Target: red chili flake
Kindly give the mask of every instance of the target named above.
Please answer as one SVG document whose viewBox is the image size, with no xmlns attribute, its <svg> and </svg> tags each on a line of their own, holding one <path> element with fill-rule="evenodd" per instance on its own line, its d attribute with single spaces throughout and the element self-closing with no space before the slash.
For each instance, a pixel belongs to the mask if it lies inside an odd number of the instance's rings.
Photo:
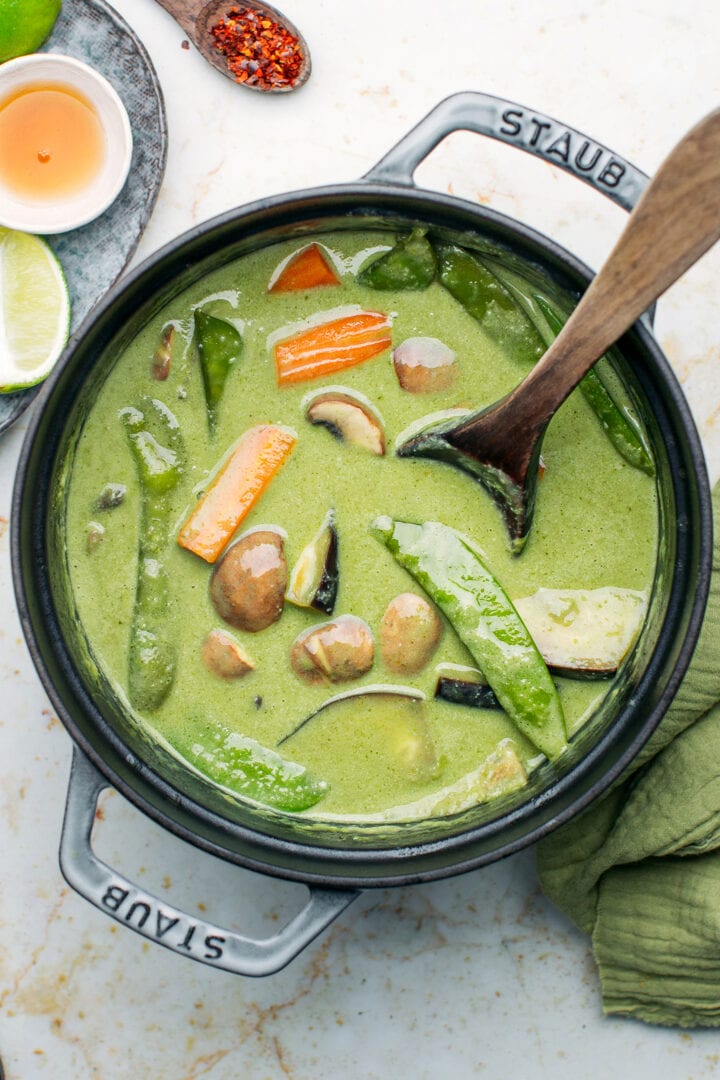
<svg viewBox="0 0 720 1080">
<path fill-rule="evenodd" d="M 271 18 L 269 14 L 245 7 L 232 7 L 226 16 L 209 29 L 219 53 L 226 57 L 229 70 L 238 82 L 265 90 L 294 85 L 300 73 L 303 62 L 303 54 L 298 37 L 280 23 Z"/>
</svg>

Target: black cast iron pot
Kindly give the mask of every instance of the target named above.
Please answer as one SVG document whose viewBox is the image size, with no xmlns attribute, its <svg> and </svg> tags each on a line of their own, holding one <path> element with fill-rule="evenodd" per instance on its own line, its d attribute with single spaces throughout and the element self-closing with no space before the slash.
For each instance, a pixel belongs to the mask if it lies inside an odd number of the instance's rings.
<svg viewBox="0 0 720 1080">
<path fill-rule="evenodd" d="M 592 273 L 574 257 L 528 227 L 465 201 L 415 188 L 413 170 L 444 136 L 456 129 L 471 130 L 513 144 L 575 174 L 628 210 L 634 205 L 648 178 L 608 149 L 545 116 L 506 101 L 472 92 L 445 99 L 359 183 L 299 192 L 257 202 L 194 229 L 153 256 L 121 286 L 114 288 L 77 333 L 44 389 L 24 444 L 14 496 L 12 534 L 13 571 L 20 615 L 32 656 L 51 700 L 76 744 L 61 847 L 61 867 L 68 882 L 91 902 L 145 936 L 179 952 L 230 971 L 261 976 L 283 967 L 365 887 L 405 885 L 459 873 L 492 862 L 534 841 L 581 810 L 620 775 L 663 716 L 687 667 L 697 638 L 709 585 L 711 546 L 710 498 L 701 446 L 684 397 L 652 333 L 650 316 L 643 317 L 621 342 L 617 371 L 646 425 L 657 464 L 661 538 L 656 581 L 648 620 L 607 708 L 578 735 L 561 762 L 538 769 L 522 795 L 431 822 L 360 828 L 305 822 L 228 800 L 137 731 L 101 674 L 94 677 L 73 617 L 62 540 L 63 493 L 75 442 L 94 390 L 123 346 L 169 297 L 201 276 L 244 253 L 279 240 L 341 228 L 403 227 L 417 222 L 468 247 L 490 247 L 563 294 L 578 297 Z M 92 850 L 90 837 L 98 794 L 110 784 L 159 823 L 199 848 L 251 869 L 307 883 L 311 894 L 306 908 L 274 938 L 257 942 L 195 919 L 148 894 L 101 862 Z"/>
</svg>

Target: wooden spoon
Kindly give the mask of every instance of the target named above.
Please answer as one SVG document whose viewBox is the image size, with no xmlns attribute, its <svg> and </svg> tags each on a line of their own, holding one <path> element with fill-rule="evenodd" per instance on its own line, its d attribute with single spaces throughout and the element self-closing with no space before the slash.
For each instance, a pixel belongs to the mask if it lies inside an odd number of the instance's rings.
<svg viewBox="0 0 720 1080">
<path fill-rule="evenodd" d="M 233 8 L 250 10 L 267 15 L 297 38 L 302 62 L 298 73 L 294 81 L 270 86 L 263 86 L 249 82 L 238 82 L 245 88 L 266 93 L 286 93 L 299 89 L 307 80 L 311 72 L 311 59 L 306 41 L 292 23 L 279 11 L 268 4 L 253 0 L 195 0 L 158 0 L 161 6 L 172 15 L 208 62 L 220 72 L 234 81 L 238 81 L 228 65 L 227 58 L 218 49 L 211 32 L 213 26 L 225 19 Z"/>
<path fill-rule="evenodd" d="M 620 239 L 554 342 L 523 382 L 500 402 L 412 437 L 396 448 L 401 457 L 423 456 L 448 461 L 470 472 L 485 486 L 504 512 L 514 553 L 522 551 L 532 520 L 542 439 L 551 418 L 588 370 L 652 303 L 720 238 L 720 110 L 716 110 L 694 127 L 670 153 L 647 188 L 630 217 Z"/>
</svg>

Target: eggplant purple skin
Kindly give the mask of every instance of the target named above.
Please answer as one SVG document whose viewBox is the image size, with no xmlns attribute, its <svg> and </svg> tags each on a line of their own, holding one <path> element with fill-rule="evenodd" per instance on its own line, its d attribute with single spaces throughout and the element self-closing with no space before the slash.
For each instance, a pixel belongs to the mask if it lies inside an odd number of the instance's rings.
<svg viewBox="0 0 720 1080">
<path fill-rule="evenodd" d="M 437 680 L 435 692 L 435 697 L 451 703 L 477 708 L 488 708 L 497 709 L 502 708 L 490 686 L 462 680 L 442 677 Z"/>
<path fill-rule="evenodd" d="M 328 525 L 330 536 L 329 544 L 321 578 L 311 603 L 312 608 L 329 615 L 333 613 L 337 597 L 339 581 L 339 549 L 337 529 L 333 520 Z"/>
<path fill-rule="evenodd" d="M 500 704 L 489 686 L 467 680 L 439 677 L 436 684 L 435 697 L 456 704 L 477 708 L 501 708 Z M 548 664 L 548 669 L 552 675 L 584 681 L 594 681 L 612 678 L 618 669 L 597 669 L 560 667 Z"/>
<path fill-rule="evenodd" d="M 326 516 L 324 523 L 319 532 L 300 558 L 290 577 L 290 590 L 285 596 L 292 602 L 332 616 L 335 606 L 339 584 L 339 542 L 334 510 L 330 510 Z M 297 568 L 306 552 L 323 542 L 328 536 L 328 545 L 325 553 L 321 575 L 312 596 L 307 599 L 300 599 L 294 593 L 294 578 Z"/>
</svg>

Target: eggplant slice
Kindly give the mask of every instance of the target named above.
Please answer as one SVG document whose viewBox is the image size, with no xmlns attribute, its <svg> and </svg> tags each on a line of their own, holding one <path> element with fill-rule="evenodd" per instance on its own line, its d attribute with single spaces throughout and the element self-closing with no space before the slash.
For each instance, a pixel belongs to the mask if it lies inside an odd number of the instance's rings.
<svg viewBox="0 0 720 1080">
<path fill-rule="evenodd" d="M 630 650 L 641 628 L 647 609 L 647 594 L 638 591 L 614 587 L 604 587 L 592 590 L 552 589 L 542 588 L 532 595 L 515 601 L 515 606 L 549 668 L 556 674 L 577 678 L 601 678 L 613 676 Z"/>
<path fill-rule="evenodd" d="M 339 558 L 338 537 L 334 510 L 330 509 L 327 514 L 318 532 L 310 543 L 303 549 L 291 572 L 286 598 L 291 603 L 298 607 L 314 609 L 332 615 L 335 605 L 339 581 Z"/>
<path fill-rule="evenodd" d="M 404 773 L 414 782 L 423 783 L 437 777 L 443 769 L 422 705 L 426 699 L 423 693 L 410 687 L 387 684 L 373 684 L 338 694 L 330 698 L 278 742 L 278 747 L 290 740 L 311 722 L 315 722 L 324 716 L 327 720 L 335 713 L 335 720 L 341 719 L 343 729 L 354 724 L 366 725 L 370 704 L 384 703 L 385 712 L 378 730 L 377 754 L 386 755 L 400 765 Z"/>
<path fill-rule="evenodd" d="M 605 586 L 594 590 L 540 589 L 531 596 L 513 602 L 552 675 L 575 679 L 600 679 L 612 677 L 628 654 L 640 630 L 647 608 L 647 594 L 633 590 Z M 435 697 L 457 704 L 478 708 L 498 708 L 499 704 L 480 670 L 453 664 L 439 664 L 436 669 L 437 678 Z"/>
</svg>

